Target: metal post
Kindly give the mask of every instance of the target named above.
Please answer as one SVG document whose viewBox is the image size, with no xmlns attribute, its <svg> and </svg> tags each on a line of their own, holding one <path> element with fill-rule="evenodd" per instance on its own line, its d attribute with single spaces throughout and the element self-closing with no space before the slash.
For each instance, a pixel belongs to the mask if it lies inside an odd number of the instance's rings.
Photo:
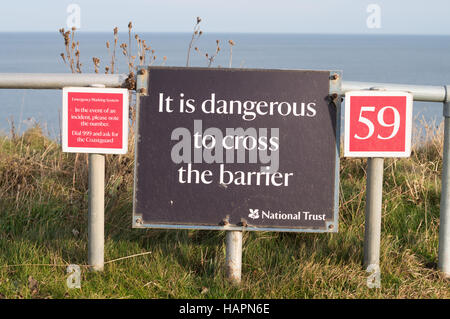
<svg viewBox="0 0 450 319">
<path fill-rule="evenodd" d="M 365 229 L 364 252 L 364 266 L 367 267 L 370 265 L 379 265 L 380 251 L 381 225 L 382 201 L 383 168 L 384 158 L 368 158 L 367 181 L 365 217 Z"/>
<path fill-rule="evenodd" d="M 89 156 L 89 184 L 88 225 L 88 262 L 92 271 L 103 271 L 104 267 L 104 191 L 105 169 L 105 155 L 92 153 Z M 94 84 L 90 87 L 105 87 L 105 85 L 98 84 Z"/>
<path fill-rule="evenodd" d="M 93 271 L 102 271 L 104 267 L 104 189 L 105 167 L 105 156 L 101 154 L 89 154 L 89 211 L 88 230 L 89 234 L 88 253 L 88 261 Z"/>
<path fill-rule="evenodd" d="M 242 260 L 242 231 L 226 231 L 226 275 L 228 280 L 235 284 L 240 284 L 241 280 Z"/>
<path fill-rule="evenodd" d="M 444 136 L 443 157 L 442 180 L 442 184 L 440 208 L 439 244 L 438 261 L 438 269 L 441 270 L 446 277 L 450 277 L 450 187 L 450 168 L 449 164 L 450 156 L 450 98 L 449 94 L 450 86 L 446 86 L 446 97 L 443 108 L 444 122 Z"/>
</svg>

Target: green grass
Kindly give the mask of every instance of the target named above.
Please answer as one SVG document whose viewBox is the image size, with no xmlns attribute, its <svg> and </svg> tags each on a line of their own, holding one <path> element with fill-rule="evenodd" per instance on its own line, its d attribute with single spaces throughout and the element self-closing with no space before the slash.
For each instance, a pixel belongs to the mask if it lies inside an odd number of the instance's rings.
<svg viewBox="0 0 450 319">
<path fill-rule="evenodd" d="M 87 270 L 87 156 L 62 153 L 59 145 L 42 135 L 38 126 L 19 137 L 0 137 L 0 298 L 450 298 L 450 283 L 435 269 L 437 264 L 442 137 L 438 130 L 429 136 L 426 143 L 416 146 L 411 158 L 385 160 L 381 255 L 381 289 L 369 289 L 366 284 L 368 275 L 362 266 L 364 230 L 365 176 L 366 160 L 341 158 L 340 210 L 339 233 L 321 234 L 260 232 L 245 232 L 243 239 L 242 285 L 235 286 L 227 282 L 225 274 L 225 233 L 221 231 L 153 230 L 131 229 L 133 161 L 133 149 L 125 156 L 107 156 L 106 174 L 105 269 L 98 274 Z M 67 276 L 66 269 L 69 264 L 81 265 L 81 289 L 69 289 L 66 284 Z M 141 253 L 149 253 L 125 259 L 115 259 Z"/>
</svg>

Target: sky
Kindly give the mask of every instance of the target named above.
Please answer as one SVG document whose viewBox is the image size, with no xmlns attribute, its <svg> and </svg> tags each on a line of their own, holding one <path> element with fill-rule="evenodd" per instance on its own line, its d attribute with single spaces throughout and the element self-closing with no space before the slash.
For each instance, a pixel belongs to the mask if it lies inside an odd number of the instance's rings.
<svg viewBox="0 0 450 319">
<path fill-rule="evenodd" d="M 283 33 L 396 34 L 424 34 L 429 35 L 450 34 L 450 1 L 446 0 L 265 0 L 127 0 L 19 0 L 7 1 L 3 0 L 0 4 L 0 32 L 54 32 L 60 28 L 79 23 L 80 31 L 93 32 L 111 31 L 117 25 L 121 31 L 126 31 L 128 22 L 133 21 L 135 32 L 191 32 L 198 15 L 202 18 L 202 29 L 210 32 Z"/>
</svg>

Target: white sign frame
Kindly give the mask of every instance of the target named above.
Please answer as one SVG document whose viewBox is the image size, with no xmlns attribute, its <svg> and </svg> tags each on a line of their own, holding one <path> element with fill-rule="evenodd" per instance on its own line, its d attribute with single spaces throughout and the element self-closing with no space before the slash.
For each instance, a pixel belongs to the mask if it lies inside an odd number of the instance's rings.
<svg viewBox="0 0 450 319">
<path fill-rule="evenodd" d="M 62 91 L 63 104 L 62 111 L 62 148 L 63 152 L 76 153 L 86 153 L 109 154 L 126 154 L 128 150 L 128 134 L 129 118 L 129 94 L 128 89 L 118 88 L 102 88 L 80 87 L 65 87 Z M 112 93 L 117 94 L 122 94 L 122 121 L 123 119 L 122 128 L 122 148 L 105 148 L 83 147 L 68 147 L 68 94 L 73 92 L 80 93 L 104 93 L 108 94 Z"/>
<path fill-rule="evenodd" d="M 396 91 L 360 90 L 358 91 L 350 91 L 345 93 L 345 102 L 344 125 L 344 157 L 409 157 L 411 153 L 412 127 L 413 99 L 413 95 L 410 92 Z M 350 98 L 353 96 L 399 96 L 406 97 L 405 140 L 405 151 L 350 151 L 349 147 L 350 141 Z"/>
</svg>

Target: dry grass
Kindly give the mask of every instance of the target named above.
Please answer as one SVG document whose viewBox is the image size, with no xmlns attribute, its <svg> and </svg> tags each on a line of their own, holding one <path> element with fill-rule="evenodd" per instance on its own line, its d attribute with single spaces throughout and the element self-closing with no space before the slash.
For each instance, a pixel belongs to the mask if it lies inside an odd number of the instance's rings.
<svg viewBox="0 0 450 319">
<path fill-rule="evenodd" d="M 435 269 L 437 262 L 442 134 L 442 127 L 426 126 L 426 134 L 420 143 L 415 145 L 412 157 L 402 159 L 389 159 L 385 161 L 383 216 L 381 251 L 381 289 L 369 289 L 366 284 L 368 275 L 362 267 L 364 227 L 365 177 L 366 160 L 341 158 L 340 229 L 337 234 L 302 234 L 259 232 L 244 233 L 243 280 L 241 287 L 233 287 L 224 280 L 224 233 L 216 231 L 164 231 L 131 229 L 131 211 L 133 176 L 133 135 L 130 136 L 130 151 L 126 156 L 107 155 L 106 188 L 106 260 L 113 260 L 128 255 L 150 253 L 132 258 L 108 263 L 103 274 L 90 274 L 83 268 L 82 289 L 68 289 L 65 284 L 65 266 L 71 263 L 83 265 L 87 264 L 87 157 L 81 154 L 76 165 L 74 154 L 62 153 L 59 145 L 42 134 L 38 125 L 23 134 L 0 138 L 0 198 L 2 210 L 0 217 L 0 296 L 11 298 L 61 298 L 65 297 L 108 298 L 310 298 L 450 298 L 449 282 Z"/>
</svg>

